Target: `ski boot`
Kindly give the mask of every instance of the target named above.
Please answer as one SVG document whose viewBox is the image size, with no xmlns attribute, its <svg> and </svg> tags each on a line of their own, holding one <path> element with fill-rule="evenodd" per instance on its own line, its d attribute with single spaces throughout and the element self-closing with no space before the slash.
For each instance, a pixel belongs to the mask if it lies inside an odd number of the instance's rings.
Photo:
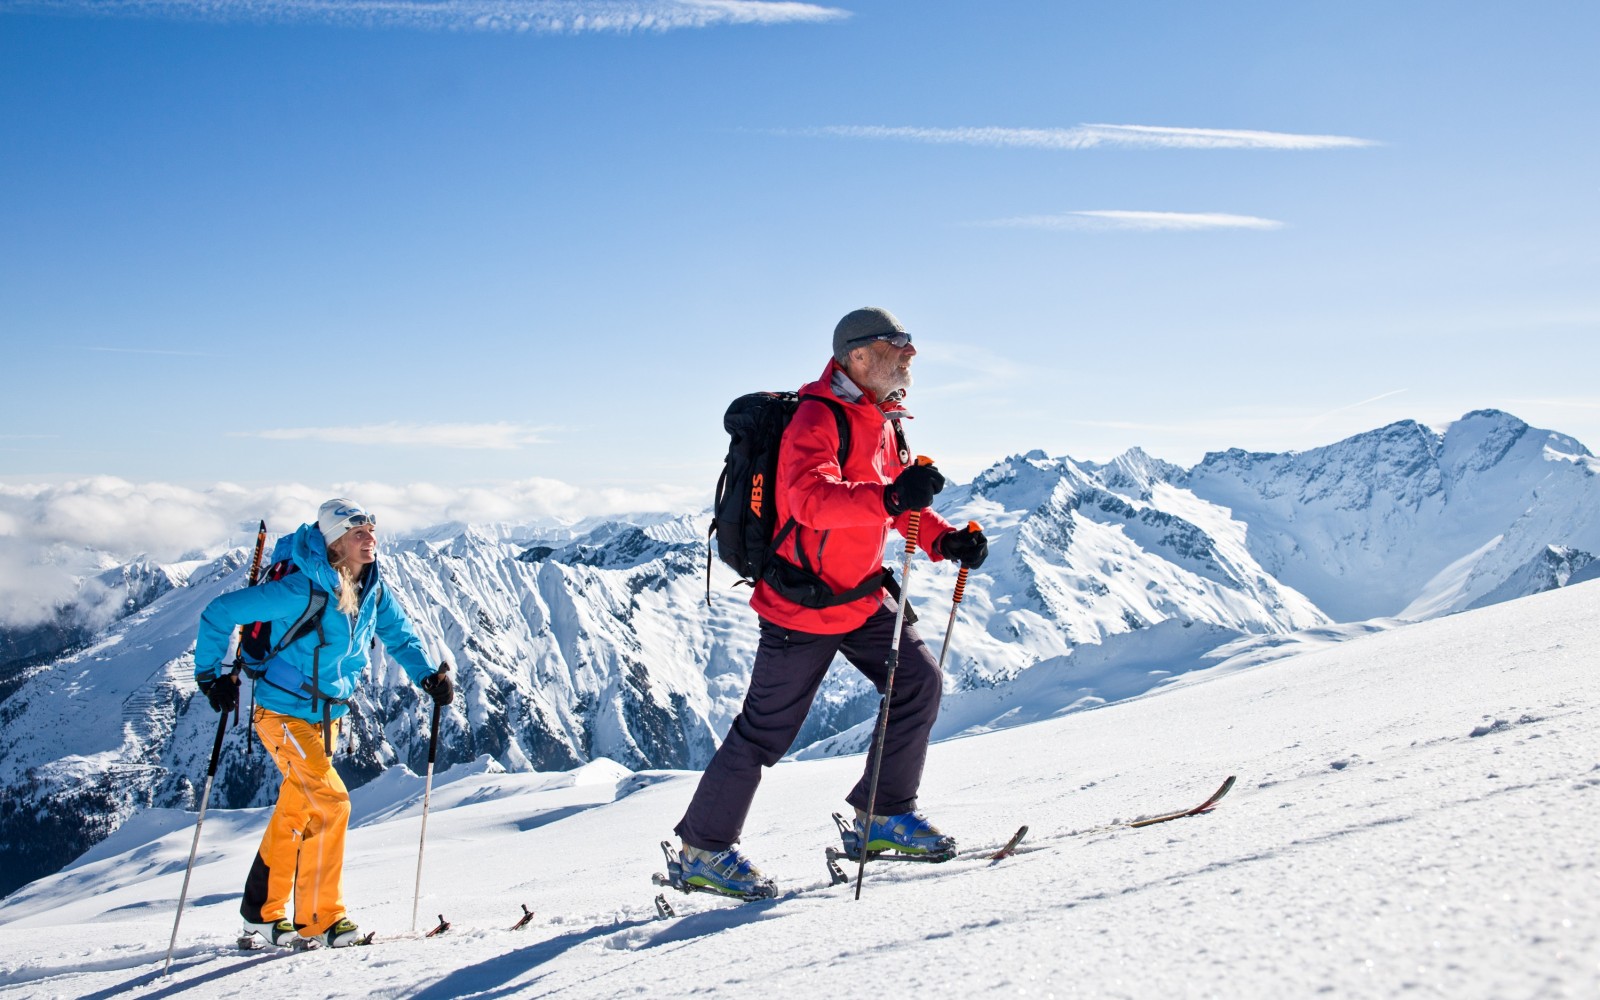
<svg viewBox="0 0 1600 1000">
<path fill-rule="evenodd" d="M 312 938 L 318 945 L 334 948 L 340 948 L 370 943 L 370 937 L 363 939 L 356 924 L 342 917 L 326 931 Z"/>
<path fill-rule="evenodd" d="M 735 848 L 714 852 L 685 845 L 681 852 L 674 850 L 670 842 L 662 841 L 668 871 L 666 875 L 657 874 L 653 878 L 656 884 L 671 887 L 683 892 L 706 892 L 746 901 L 773 898 L 776 894 L 776 886 Z"/>
<path fill-rule="evenodd" d="M 865 839 L 866 859 L 936 863 L 950 860 L 956 856 L 956 843 L 953 837 L 943 834 L 919 813 L 913 811 L 890 816 L 874 815 Z M 843 845 L 842 857 L 860 862 L 864 828 L 868 828 L 866 812 L 857 808 L 854 823 L 847 823 L 840 814 L 833 814 Z"/>
<path fill-rule="evenodd" d="M 275 922 L 245 922 L 238 941 L 239 947 L 246 950 L 255 950 L 269 945 L 282 948 L 298 947 L 300 939 L 296 926 L 289 919 L 281 919 Z"/>
</svg>

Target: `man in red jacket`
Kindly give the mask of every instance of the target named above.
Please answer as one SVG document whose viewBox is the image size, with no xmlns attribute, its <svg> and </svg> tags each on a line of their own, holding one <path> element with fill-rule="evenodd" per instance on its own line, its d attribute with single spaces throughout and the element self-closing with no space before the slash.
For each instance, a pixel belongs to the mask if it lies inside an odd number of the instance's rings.
<svg viewBox="0 0 1600 1000">
<path fill-rule="evenodd" d="M 735 848 L 762 773 L 788 752 L 834 655 L 841 654 L 883 692 L 899 593 L 870 583 L 876 577 L 888 584 L 882 561 L 890 527 L 907 534 L 910 511 L 921 511 L 918 543 L 933 560 L 956 559 L 974 569 L 987 557 L 987 542 L 981 531 L 955 528 L 928 507 L 945 482 L 934 465 L 914 465 L 901 425 L 909 415 L 902 404 L 917 351 L 900 321 L 882 308 L 862 308 L 845 315 L 833 333 L 833 357 L 819 380 L 800 389 L 802 400 L 781 440 L 776 487 L 776 525 L 795 522 L 774 552 L 782 570 L 757 582 L 750 604 L 760 617 L 760 638 L 746 699 L 675 831 L 683 841 L 680 860 L 686 882 L 747 900 L 772 896 L 776 887 Z M 916 811 L 916 798 L 943 681 L 934 657 L 915 631 L 909 608 L 903 623 L 874 814 L 867 818 L 871 759 L 846 801 L 856 809 L 856 827 L 868 850 L 920 854 L 948 852 L 955 844 Z M 823 606 L 783 580 L 790 576 L 822 581 L 835 596 L 865 587 L 863 596 Z M 805 395 L 837 401 L 847 420 L 849 449 L 840 467 L 840 427 L 830 405 L 803 402 Z"/>
</svg>

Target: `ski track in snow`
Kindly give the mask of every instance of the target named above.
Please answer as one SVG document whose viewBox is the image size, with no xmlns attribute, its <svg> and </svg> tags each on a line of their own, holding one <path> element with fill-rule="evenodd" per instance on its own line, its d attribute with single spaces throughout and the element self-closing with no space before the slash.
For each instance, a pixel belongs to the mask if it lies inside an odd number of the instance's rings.
<svg viewBox="0 0 1600 1000">
<path fill-rule="evenodd" d="M 162 812 L 128 826 L 69 869 L 25 887 L 0 903 L 0 997 L 627 997 L 870 996 L 883 989 L 928 996 L 1259 997 L 1600 997 L 1600 874 L 1593 829 L 1600 812 L 1600 725 L 1593 674 L 1600 584 L 1585 584 L 1456 616 L 1370 634 L 1247 669 L 1203 671 L 1145 698 L 1015 728 L 948 740 L 931 748 L 922 805 L 967 848 L 999 844 L 1023 821 L 1033 828 L 1018 855 L 997 863 L 970 856 L 939 866 L 871 864 L 861 900 L 827 882 L 821 849 L 837 839 L 829 818 L 861 767 L 860 757 L 787 762 L 770 771 L 747 824 L 744 846 L 785 891 L 778 900 L 746 905 L 666 891 L 678 918 L 656 920 L 649 878 L 697 777 L 683 772 L 630 773 L 605 761 L 565 774 L 503 774 L 483 761 L 435 777 L 417 935 L 409 935 L 422 779 L 396 772 L 357 791 L 345 883 L 353 919 L 387 937 L 370 948 L 297 954 L 235 951 L 238 893 L 266 817 L 262 809 L 208 813 L 170 980 L 160 973 L 193 828 Z M 1240 781 L 1212 813 L 1138 830 L 1108 825 L 1199 803 L 1230 772 Z M 537 913 L 525 930 L 510 932 L 522 903 Z M 442 912 L 454 929 L 422 941 Z"/>
</svg>

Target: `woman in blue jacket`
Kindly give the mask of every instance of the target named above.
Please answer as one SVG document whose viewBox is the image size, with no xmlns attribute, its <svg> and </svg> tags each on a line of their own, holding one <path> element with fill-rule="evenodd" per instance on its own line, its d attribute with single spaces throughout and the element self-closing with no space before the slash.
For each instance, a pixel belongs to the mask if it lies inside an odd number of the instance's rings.
<svg viewBox="0 0 1600 1000">
<path fill-rule="evenodd" d="M 317 520 L 278 540 L 272 563 L 286 562 L 293 568 L 277 579 L 218 596 L 202 612 L 195 653 L 196 680 L 213 707 L 224 713 L 238 705 L 239 681 L 224 662 L 234 628 L 257 622 L 270 623 L 273 643 L 261 662 L 245 665 L 255 683 L 253 725 L 283 776 L 277 802 L 246 883 L 241 908 L 247 930 L 274 945 L 288 946 L 300 937 L 338 948 L 358 942 L 358 929 L 347 917 L 342 892 L 344 841 L 350 810 L 349 793 L 331 762 L 340 723 L 366 667 L 374 637 L 439 706 L 454 700 L 447 662 L 434 670 L 401 607 L 380 579 L 376 558 L 375 518 L 351 499 L 337 498 L 322 504 Z M 291 891 L 295 900 L 293 920 L 287 915 Z"/>
</svg>

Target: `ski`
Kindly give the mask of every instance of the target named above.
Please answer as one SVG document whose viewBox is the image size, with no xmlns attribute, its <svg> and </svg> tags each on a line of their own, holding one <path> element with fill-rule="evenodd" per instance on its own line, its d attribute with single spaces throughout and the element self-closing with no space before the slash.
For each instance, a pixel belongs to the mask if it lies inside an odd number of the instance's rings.
<svg viewBox="0 0 1600 1000">
<path fill-rule="evenodd" d="M 957 851 L 949 851 L 920 855 L 903 854 L 885 851 L 868 851 L 866 860 L 870 862 L 877 861 L 932 864 L 943 863 L 954 859 L 959 856 Z M 825 858 L 832 863 L 843 861 L 860 863 L 859 855 L 846 849 L 831 846 L 825 849 Z"/>
<path fill-rule="evenodd" d="M 1210 811 L 1232 788 L 1237 777 L 1230 775 L 1214 793 L 1198 806 L 1129 822 L 1124 825 L 1131 828 L 1140 828 L 1196 815 Z"/>
<path fill-rule="evenodd" d="M 524 913 L 510 929 L 513 931 L 519 930 L 526 926 L 533 918 L 534 912 L 528 909 L 526 904 L 520 904 Z"/>
<path fill-rule="evenodd" d="M 989 860 L 996 861 L 1003 859 L 1013 854 L 1023 839 L 1027 835 L 1029 828 L 1025 823 L 1016 832 L 1000 849 L 989 855 Z"/>
<path fill-rule="evenodd" d="M 439 924 L 423 936 L 426 938 L 431 938 L 444 933 L 452 929 L 450 924 L 441 913 L 439 916 Z"/>
<path fill-rule="evenodd" d="M 918 855 L 884 851 L 868 851 L 867 861 L 885 861 L 915 863 L 941 863 L 959 858 L 981 856 L 989 860 L 1000 860 L 1013 854 L 1028 832 L 1029 826 L 1023 825 L 997 850 L 986 848 L 947 851 Z M 834 813 L 833 818 L 838 828 L 844 847 L 827 847 L 824 854 L 836 885 L 843 883 L 834 872 L 839 861 L 859 862 L 860 858 L 856 851 L 859 838 L 853 826 L 845 821 L 839 813 Z"/>
<path fill-rule="evenodd" d="M 959 858 L 967 859 L 976 858 L 995 861 L 1014 855 L 1030 828 L 1024 824 L 998 849 L 987 847 L 925 855 L 903 855 L 892 852 L 869 852 L 867 860 L 897 861 L 919 863 L 938 863 Z M 670 842 L 662 841 L 661 846 L 666 859 L 667 873 L 656 872 L 650 877 L 654 885 L 677 890 L 686 894 L 698 892 L 741 902 L 751 902 L 806 894 L 810 889 L 791 890 L 776 896 L 748 896 L 728 893 L 684 881 L 680 862 Z M 838 847 L 825 847 L 825 857 L 830 887 L 848 884 L 850 879 L 839 862 L 860 862 L 856 855 Z M 660 920 L 678 916 L 663 892 L 654 897 L 655 913 Z M 842 834 L 849 829 L 839 814 L 833 814 Z"/>
<path fill-rule="evenodd" d="M 273 950 L 286 953 L 296 953 L 329 949 L 328 946 L 314 939 L 300 938 L 286 945 L 271 945 L 254 932 L 238 936 L 236 944 L 240 951 L 262 951 Z M 376 938 L 376 932 L 369 932 L 345 947 L 371 946 Z"/>
</svg>

